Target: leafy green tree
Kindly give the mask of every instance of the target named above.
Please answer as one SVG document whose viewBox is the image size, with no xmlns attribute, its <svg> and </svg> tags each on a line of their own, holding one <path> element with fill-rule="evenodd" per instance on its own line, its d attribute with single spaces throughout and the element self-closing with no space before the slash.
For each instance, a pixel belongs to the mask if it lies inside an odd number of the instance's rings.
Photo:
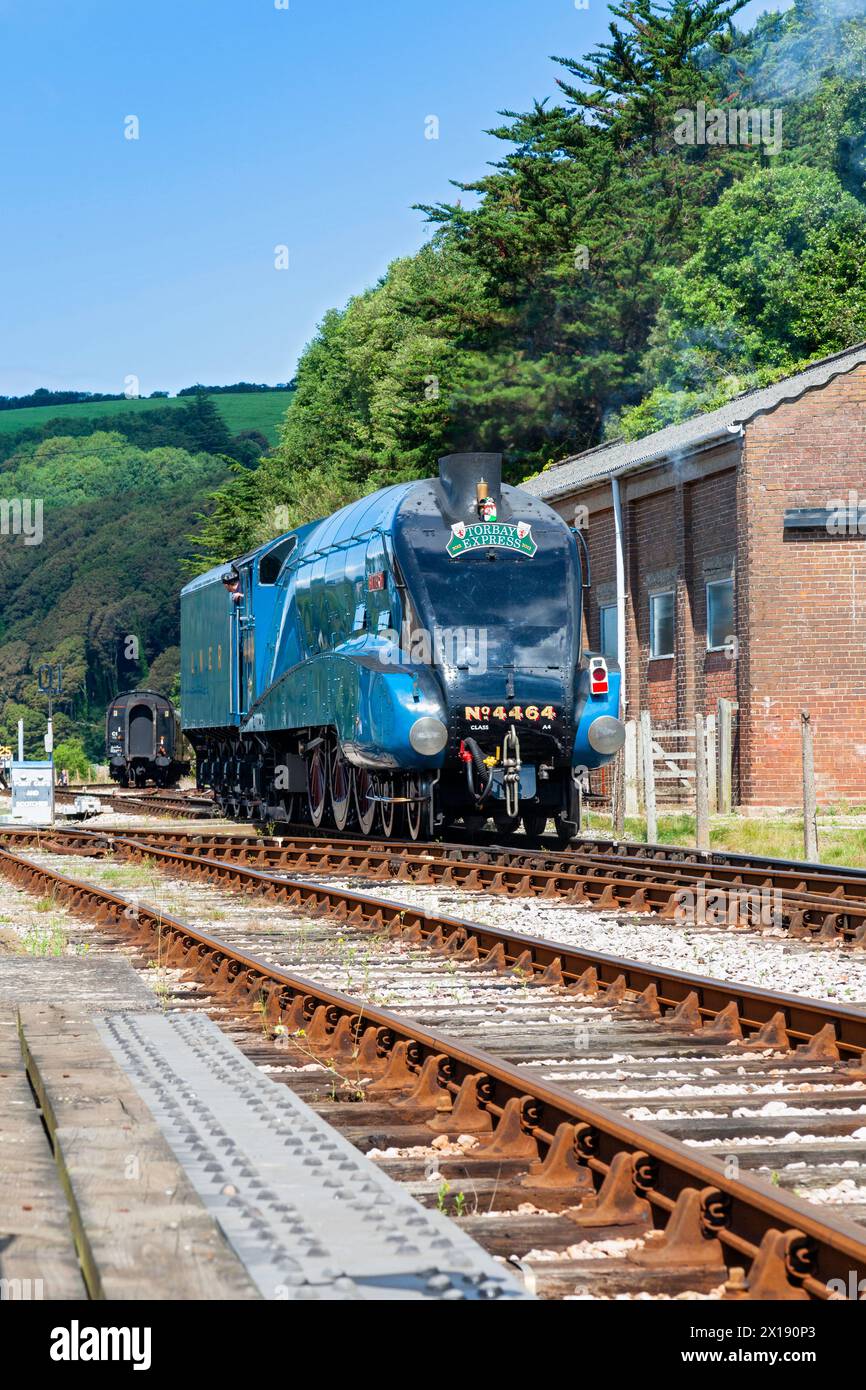
<svg viewBox="0 0 866 1390">
<path fill-rule="evenodd" d="M 92 775 L 92 768 L 81 739 L 77 737 L 71 737 L 55 744 L 54 753 L 54 762 L 56 770 L 69 772 L 70 779 L 88 780 Z"/>
<path fill-rule="evenodd" d="M 249 468 L 254 467 L 263 454 L 270 450 L 270 442 L 260 431 L 252 429 L 240 431 L 233 436 L 228 447 L 225 451 L 229 457 Z"/>
<path fill-rule="evenodd" d="M 212 454 L 227 453 L 230 449 L 231 435 L 223 418 L 208 393 L 203 388 L 198 390 L 186 400 L 183 409 L 186 418 L 184 423 L 194 442 L 195 448 Z"/>
<path fill-rule="evenodd" d="M 757 173 L 728 189 L 703 219 L 700 247 L 684 265 L 657 274 L 665 295 L 646 361 L 647 379 L 658 383 L 641 404 L 624 415 L 623 427 L 630 437 L 718 404 L 743 390 L 784 376 L 808 362 L 866 338 L 866 207 L 843 188 L 834 172 L 791 165 Z"/>
<path fill-rule="evenodd" d="M 483 274 L 496 310 L 483 352 L 473 364 L 463 404 L 465 421 L 475 438 L 487 445 L 501 444 L 519 467 L 536 466 L 597 441 L 609 410 L 640 395 L 642 354 L 660 301 L 653 269 L 681 262 L 693 247 L 702 212 L 729 183 L 763 158 L 759 149 L 676 143 L 677 110 L 722 98 L 731 18 L 742 5 L 680 0 L 663 7 L 643 0 L 614 8 L 610 40 L 581 62 L 559 59 L 567 75 L 559 83 L 569 105 L 549 107 L 538 103 L 529 114 L 504 113 L 508 122 L 491 132 L 511 147 L 490 176 L 458 187 L 481 200 L 477 208 L 454 204 L 425 209 Z"/>
<path fill-rule="evenodd" d="M 857 0 L 849 4 L 833 0 L 795 0 L 786 10 L 761 14 L 749 32 L 739 36 L 726 55 L 726 84 L 738 106 L 770 106 L 780 110 L 783 118 L 783 137 L 780 161 L 826 169 L 837 174 L 845 189 L 860 197 L 864 190 L 864 157 L 863 132 L 866 121 L 866 17 Z"/>
<path fill-rule="evenodd" d="M 180 670 L 180 649 L 178 645 L 172 645 L 160 653 L 152 663 L 148 675 L 148 684 L 149 688 L 172 699 L 172 691 L 179 682 Z"/>
</svg>

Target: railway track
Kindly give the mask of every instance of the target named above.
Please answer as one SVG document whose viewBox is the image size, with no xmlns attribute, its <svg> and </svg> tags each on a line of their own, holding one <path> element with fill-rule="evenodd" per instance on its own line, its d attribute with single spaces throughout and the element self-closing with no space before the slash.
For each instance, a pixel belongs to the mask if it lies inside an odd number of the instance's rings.
<svg viewBox="0 0 866 1390">
<path fill-rule="evenodd" d="M 575 859 L 608 862 L 612 859 L 635 865 L 677 865 L 695 872 L 704 872 L 709 865 L 720 871 L 749 874 L 747 882 L 755 882 L 758 870 L 781 881 L 802 882 L 820 892 L 820 885 L 844 878 L 852 896 L 866 896 L 866 868 L 828 865 L 804 860 L 792 860 L 715 848 L 704 850 L 689 846 L 631 841 L 595 834 L 585 836 L 568 847 L 561 846 L 555 837 L 544 834 L 532 839 L 519 834 L 512 843 L 502 843 L 494 830 L 467 831 L 463 826 L 454 827 L 465 837 L 459 843 L 440 836 L 435 842 L 379 838 L 359 839 L 355 831 L 322 826 L 318 834 L 331 840 L 422 850 L 437 844 L 444 849 L 458 848 L 476 854 L 488 851 L 510 856 L 515 863 L 528 860 L 556 867 Z M 143 805 L 155 796 L 217 810 L 210 794 L 197 789 L 165 791 L 147 789 L 137 794 Z M 124 796 L 112 783 L 77 784 L 61 792 L 65 797 L 83 793 Z M 276 832 L 289 838 L 311 838 L 314 830 L 307 821 L 286 823 L 270 822 Z M 240 821 L 238 833 L 258 837 L 255 828 L 245 832 Z M 129 791 L 126 798 L 136 797 L 135 791 Z"/>
<path fill-rule="evenodd" d="M 793 937 L 866 946 L 866 881 L 835 870 L 811 876 L 786 869 L 776 872 L 705 864 L 697 860 L 661 862 L 617 856 L 549 855 L 506 848 L 337 839 L 326 836 L 261 837 L 252 832 L 185 832 L 174 830 L 149 832 L 153 844 L 200 853 L 218 852 L 221 858 L 271 872 L 353 876 L 382 881 L 397 880 L 424 884 L 435 883 L 464 890 L 561 900 L 574 905 L 616 909 L 717 926 L 784 929 Z"/>
<path fill-rule="evenodd" d="M 161 960 L 195 968 L 200 978 L 243 996 L 287 1045 L 319 1059 L 349 1082 L 363 1070 L 381 1083 L 365 1089 L 363 1132 L 393 1137 L 396 1110 L 403 1137 L 430 1141 L 430 1125 L 451 1125 L 449 1105 L 462 1132 L 480 1124 L 482 1154 L 448 1158 L 456 1182 L 477 1182 L 491 1162 L 523 1165 L 510 1199 L 542 1194 L 560 1207 L 584 1196 L 580 1218 L 558 1217 L 554 1243 L 563 1239 L 563 1220 L 594 1234 L 669 1225 L 668 1237 L 634 1252 L 642 1277 L 667 1278 L 702 1250 L 705 1275 L 718 1279 L 725 1266 L 751 1265 L 752 1294 L 826 1296 L 827 1228 L 833 1249 L 841 1238 L 842 1262 L 864 1255 L 864 1232 L 832 1213 L 803 1212 L 802 1205 L 746 1174 L 731 1187 L 718 1183 L 720 1163 L 695 1154 L 695 1115 L 677 1120 L 688 1142 L 638 1124 L 585 1098 L 610 1086 L 611 1069 L 640 1097 L 647 1091 L 646 1076 L 694 1074 L 704 1105 L 718 1105 L 719 1083 L 702 1076 L 708 1067 L 737 1091 L 744 1067 L 761 1095 L 804 1088 L 830 1114 L 818 1123 L 815 1141 L 859 1122 L 841 1117 L 862 1091 L 862 1059 L 854 1072 L 833 1065 L 830 1029 L 843 1056 L 863 1059 L 865 1017 L 858 1011 L 658 972 L 651 978 L 638 963 L 554 954 L 551 944 L 401 909 L 399 905 L 308 884 L 262 883 L 266 875 L 163 850 L 156 860 L 172 872 L 214 877 L 233 891 L 255 885 L 285 909 L 340 923 L 340 931 L 384 943 L 414 959 L 404 984 L 392 954 L 381 965 L 392 988 L 408 990 L 413 971 L 474 981 L 470 1005 L 448 1009 L 415 998 L 412 1012 L 433 1015 L 433 1028 L 345 995 L 331 981 L 299 976 L 251 951 L 250 936 L 217 939 L 161 911 L 148 909 L 4 852 L 1 865 L 14 879 L 41 892 L 48 886 L 73 909 L 112 924 L 130 924 L 138 945 L 158 943 Z M 478 1002 L 504 991 L 520 1017 L 520 1044 L 504 1039 L 511 1060 L 478 1047 Z M 611 1037 L 604 1029 L 575 1051 L 575 1020 L 587 1018 L 616 1018 L 637 1058 L 616 1069 L 604 1054 Z M 766 1049 L 811 1044 L 803 1051 L 775 1060 L 769 1092 L 766 1063 L 732 1041 L 731 1026 L 736 1016 L 740 1031 Z M 736 1152 L 736 1125 L 709 1115 L 697 1121 Z M 152 857 L 154 845 L 115 840 L 115 848 L 134 857 Z M 581 1067 L 581 1096 L 555 1079 Z M 398 1144 L 395 1162 L 411 1167 L 412 1145 Z M 457 1049 L 439 1029 L 467 1037 Z M 399 1083 L 406 1104 L 388 1108 Z M 574 1016 L 551 1023 L 551 997 L 558 1012 Z M 527 1157 L 541 1164 L 535 1178 L 526 1169 Z M 257 943 L 271 953 L 276 944 L 269 935 Z M 599 998 L 618 1011 L 592 1009 Z M 471 964 L 486 949 L 482 971 Z M 712 1237 L 706 1223 L 721 1225 Z M 339 936 L 327 928 L 325 943 Z M 357 1104 L 343 1107 L 357 1117 Z"/>
<path fill-rule="evenodd" d="M 582 839 L 575 852 L 643 858 L 664 862 L 689 861 L 742 868 L 763 869 L 771 872 L 785 870 L 805 873 L 809 876 L 831 876 L 842 871 L 848 878 L 860 880 L 866 893 L 866 868 L 835 866 L 803 860 L 789 860 L 777 857 L 764 856 L 715 848 L 700 850 L 695 847 L 666 844 L 654 844 L 620 840 L 616 838 L 592 835 Z M 559 846 L 546 838 L 541 841 L 541 847 L 555 852 Z"/>
<path fill-rule="evenodd" d="M 126 834 L 65 830 L 48 838 L 45 831 L 13 831 L 0 834 L 0 842 L 101 857 L 109 852 L 150 861 L 169 871 L 255 893 L 296 906 L 302 902 L 376 926 L 386 905 L 376 897 L 310 881 L 306 875 L 327 879 L 331 874 L 396 884 L 406 882 L 464 887 L 549 902 L 560 892 L 571 906 L 613 907 L 609 883 L 592 879 L 590 894 L 578 883 L 529 870 L 501 870 L 496 864 L 473 867 L 416 855 L 374 854 L 367 845 L 354 849 L 303 840 L 273 846 L 236 833 L 144 829 Z M 386 920 L 390 928 L 397 913 L 405 923 L 408 913 L 418 940 L 429 940 L 466 960 L 489 955 L 509 967 L 539 975 L 544 982 L 575 986 L 581 980 L 613 999 L 622 991 L 639 991 L 644 1009 L 654 1014 L 664 1007 L 677 1008 L 679 1020 L 728 1032 L 731 1037 L 753 1034 L 768 1045 L 811 1043 L 822 1029 L 828 1058 L 841 1048 L 843 1055 L 856 1060 L 865 1041 L 860 1008 L 839 1005 L 840 1014 L 822 1013 L 815 1028 L 792 1022 L 797 998 L 753 990 L 521 933 L 511 928 L 499 928 L 393 901 Z M 766 999 L 787 1001 L 768 1012 Z M 634 892 L 621 905 L 634 909 Z"/>
<path fill-rule="evenodd" d="M 183 819 L 203 820 L 213 817 L 215 808 L 211 799 L 203 795 L 156 789 L 144 789 L 129 791 L 114 788 L 109 784 L 95 784 L 85 787 L 55 788 L 55 798 L 61 804 L 72 804 L 77 796 L 86 795 L 97 796 L 111 810 L 122 814 L 137 813 Z"/>
<path fill-rule="evenodd" d="M 519 837 L 511 844 L 501 844 L 493 832 L 466 832 L 466 842 L 359 838 L 350 830 L 340 831 L 331 827 L 314 834 L 308 824 L 271 824 L 275 834 L 265 838 L 291 844 L 304 840 L 324 846 L 345 844 L 351 848 L 382 853 L 396 851 L 404 855 L 438 853 L 447 857 L 482 863 L 495 862 L 508 869 L 522 867 L 568 874 L 571 865 L 621 868 L 634 878 L 657 879 L 666 871 L 670 881 L 684 884 L 705 879 L 720 887 L 726 885 L 745 889 L 777 890 L 791 900 L 831 894 L 844 903 L 866 902 L 866 869 L 788 860 L 715 849 L 703 851 L 689 846 L 650 844 L 591 836 L 569 848 L 560 847 L 552 837 L 541 836 L 536 844 Z M 181 818 L 208 819 L 216 809 L 211 797 L 198 791 L 178 792 L 158 791 L 108 793 L 112 809 L 142 811 L 147 814 L 171 814 Z M 826 925 L 827 935 L 835 930 L 852 937 L 863 922 L 859 917 L 852 930 L 843 919 Z M 263 831 L 237 829 L 238 843 L 262 844 Z M 67 798 L 83 791 L 106 796 L 106 784 L 94 784 L 57 793 Z M 799 925 L 811 929 L 815 921 L 811 913 Z"/>
<path fill-rule="evenodd" d="M 230 858 L 158 845 L 146 832 L 141 835 L 114 835 L 111 850 L 121 857 L 154 863 L 166 872 L 262 896 L 271 901 L 369 930 L 397 933 L 411 943 L 428 945 L 460 961 L 481 961 L 493 967 L 518 972 L 531 982 L 597 992 L 612 1002 L 634 993 L 650 1017 L 671 1009 L 679 1026 L 715 1029 L 718 1037 L 730 1040 L 740 1038 L 763 1047 L 808 1045 L 816 1056 L 861 1061 L 866 1051 L 866 1012 L 853 1006 L 818 1002 L 645 964 L 426 910 L 368 894 L 246 866 Z M 304 852 L 294 869 L 311 871 Z"/>
</svg>

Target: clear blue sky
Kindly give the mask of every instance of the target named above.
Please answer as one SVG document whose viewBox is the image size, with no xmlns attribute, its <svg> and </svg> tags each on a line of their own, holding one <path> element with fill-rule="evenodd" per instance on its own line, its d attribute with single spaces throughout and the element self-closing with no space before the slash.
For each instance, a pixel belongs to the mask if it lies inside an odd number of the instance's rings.
<svg viewBox="0 0 866 1390">
<path fill-rule="evenodd" d="M 40 387 L 122 391 L 127 375 L 138 376 L 142 393 L 203 382 L 287 380 L 323 312 L 376 280 L 393 257 L 416 250 L 430 230 L 410 205 L 453 197 L 448 179 L 481 175 L 499 144 L 483 133 L 502 108 L 522 109 L 556 90 L 551 54 L 578 57 L 605 36 L 609 14 L 600 0 L 579 11 L 572 0 L 289 0 L 287 9 L 259 0 L 0 0 L 0 394 L 18 394 Z M 289 246 L 289 270 L 274 269 L 276 245 Z M 425 117 L 439 117 L 439 140 L 424 139 Z M 128 115 L 140 120 L 140 139 L 123 138 Z M 743 17 L 767 7 L 754 0 Z"/>
</svg>

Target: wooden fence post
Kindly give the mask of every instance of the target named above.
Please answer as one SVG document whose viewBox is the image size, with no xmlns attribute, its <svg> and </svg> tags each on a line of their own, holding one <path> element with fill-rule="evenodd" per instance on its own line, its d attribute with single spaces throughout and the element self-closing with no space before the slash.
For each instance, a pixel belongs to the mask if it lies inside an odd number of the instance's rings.
<svg viewBox="0 0 866 1390">
<path fill-rule="evenodd" d="M 801 713 L 804 831 L 805 859 L 814 861 L 818 859 L 817 813 L 815 773 L 814 764 L 813 733 L 809 711 L 804 709 Z"/>
<path fill-rule="evenodd" d="M 647 826 L 646 833 L 646 842 L 654 845 L 658 840 L 654 767 L 650 712 L 644 709 L 641 713 L 641 736 L 644 778 L 644 794 Z"/>
<path fill-rule="evenodd" d="M 709 810 L 712 815 L 718 808 L 717 742 L 716 738 L 717 716 L 713 714 L 706 717 L 707 780 L 708 786 Z"/>
<path fill-rule="evenodd" d="M 611 805 L 613 834 L 616 838 L 622 839 L 624 832 L 625 810 L 625 784 L 624 749 L 620 749 L 612 765 Z"/>
<path fill-rule="evenodd" d="M 638 786 L 637 727 L 635 721 L 629 719 L 625 726 L 625 742 L 623 751 L 624 763 L 625 790 L 624 805 L 625 816 L 636 817 L 639 811 Z"/>
<path fill-rule="evenodd" d="M 709 807 L 705 721 L 702 713 L 696 713 L 694 717 L 695 727 L 695 775 L 696 797 L 696 846 L 700 849 L 710 849 L 709 824 Z"/>
<path fill-rule="evenodd" d="M 722 698 L 718 702 L 718 777 L 719 781 L 718 808 L 721 813 L 728 814 L 732 810 L 732 704 L 729 700 Z"/>
<path fill-rule="evenodd" d="M 642 813 L 645 808 L 644 779 L 643 734 L 643 726 L 639 717 L 635 722 L 635 731 L 638 799 L 639 808 Z"/>
</svg>

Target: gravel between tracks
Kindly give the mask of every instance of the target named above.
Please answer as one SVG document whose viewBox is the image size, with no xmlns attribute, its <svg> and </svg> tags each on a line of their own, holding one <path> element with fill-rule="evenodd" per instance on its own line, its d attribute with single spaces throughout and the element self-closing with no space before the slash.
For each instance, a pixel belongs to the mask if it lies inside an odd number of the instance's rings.
<svg viewBox="0 0 866 1390">
<path fill-rule="evenodd" d="M 529 899 L 507 899 L 496 894 L 470 893 L 403 882 L 386 884 L 339 878 L 318 880 L 308 875 L 309 880 L 370 894 L 420 908 L 593 951 L 629 958 L 718 979 L 745 982 L 767 989 L 866 1006 L 866 952 L 854 951 L 834 943 L 819 944 L 789 938 L 787 934 L 690 926 L 612 911 L 591 911 Z"/>
</svg>

